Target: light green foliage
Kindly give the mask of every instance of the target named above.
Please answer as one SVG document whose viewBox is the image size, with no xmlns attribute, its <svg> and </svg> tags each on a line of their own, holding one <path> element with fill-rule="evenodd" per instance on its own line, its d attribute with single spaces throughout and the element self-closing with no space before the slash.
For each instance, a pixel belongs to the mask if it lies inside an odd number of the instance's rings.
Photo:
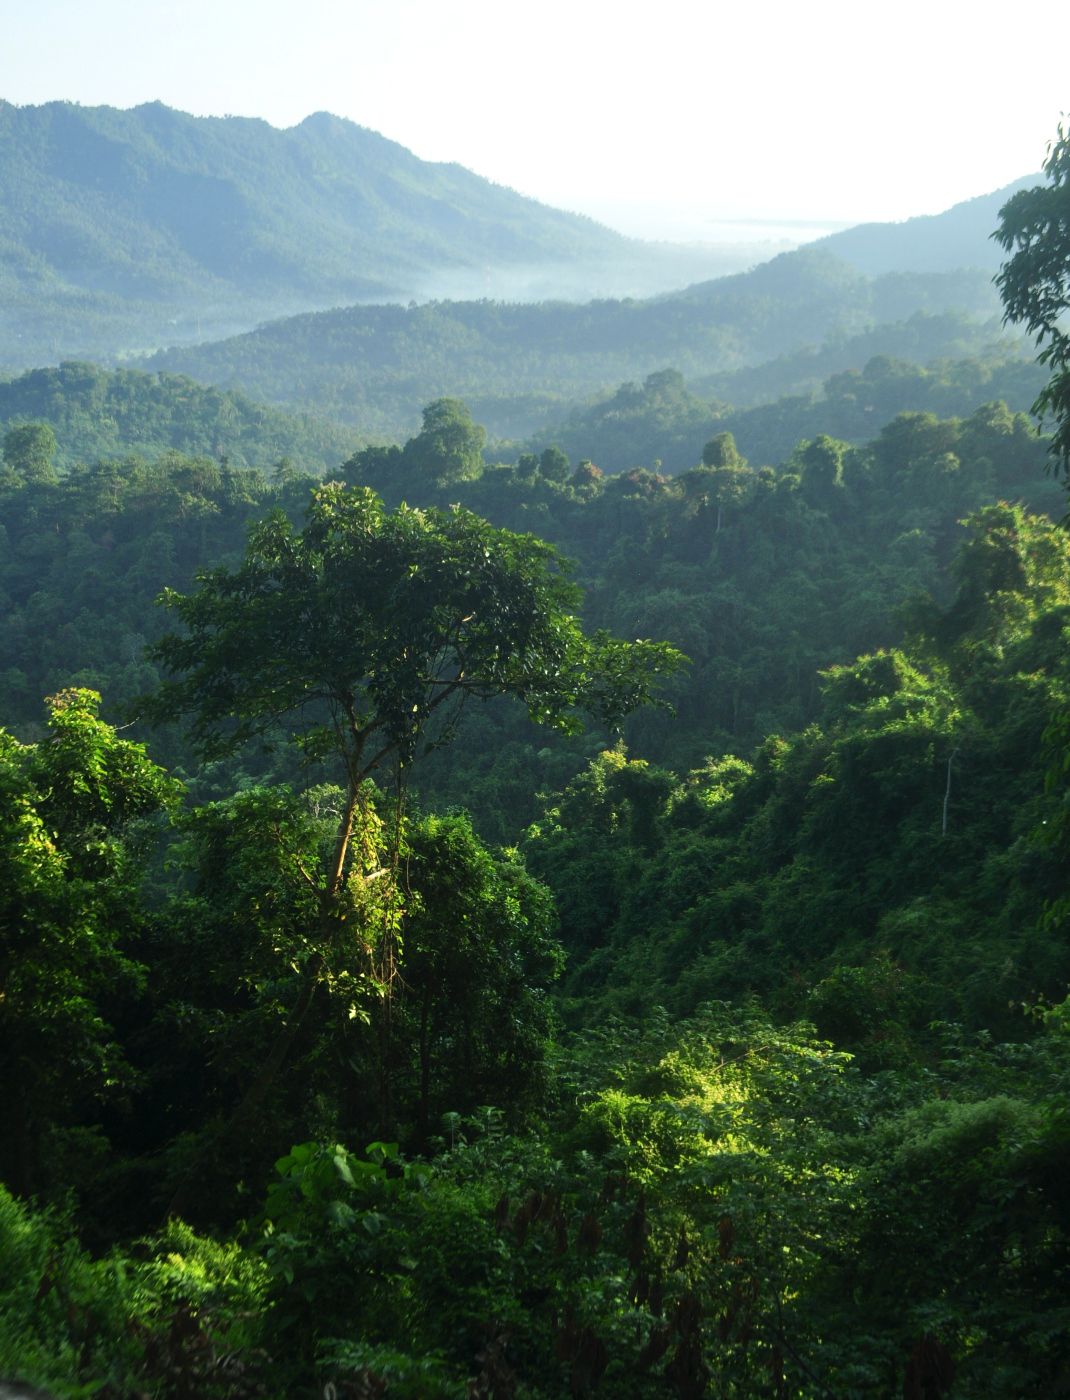
<svg viewBox="0 0 1070 1400">
<path fill-rule="evenodd" d="M 1040 924 L 1050 900 L 1065 898 L 1066 878 L 1054 847 L 1037 838 L 1061 812 L 1061 789 L 1045 794 L 1042 735 L 1065 704 L 1070 683 L 1064 642 L 1070 559 L 1063 534 L 1015 507 L 993 505 L 970 521 L 957 570 L 960 591 L 947 608 L 918 609 L 918 634 L 908 650 L 882 651 L 823 673 L 821 722 L 789 740 L 766 741 L 750 762 L 713 760 L 682 781 L 667 775 L 639 828 L 622 774 L 655 797 L 644 766 L 605 754 L 547 804 L 524 846 L 531 868 L 557 892 L 568 963 L 569 1014 L 588 1020 L 594 995 L 601 1008 L 640 1015 L 652 996 L 685 1013 L 709 996 L 759 994 L 788 1013 L 806 1012 L 872 1068 L 900 1066 L 925 1043 L 927 1022 L 950 1014 L 1012 1034 L 1019 1003 L 1037 994 L 1060 999 L 1070 971 L 1062 941 Z"/>
<path fill-rule="evenodd" d="M 3 797 L 0 841 L 0 1075 L 9 1088 L 4 1097 L 2 1146 L 4 1178 L 24 1190 L 57 1182 L 45 1137 L 75 1126 L 88 1107 L 118 1094 L 130 1074 L 107 1011 L 137 997 L 145 971 L 130 953 L 141 921 L 136 899 L 141 822 L 177 801 L 180 787 L 148 759 L 142 746 L 121 739 L 96 716 L 100 697 L 89 691 L 65 691 L 50 700 L 49 739 L 37 745 L 22 746 L 0 730 L 0 787 Z"/>
<path fill-rule="evenodd" d="M 176 1221 L 157 1239 L 142 1242 L 130 1255 L 115 1251 L 95 1261 L 80 1247 L 66 1220 L 21 1204 L 0 1185 L 0 1376 L 47 1388 L 59 1400 L 87 1400 L 95 1395 L 197 1395 L 209 1400 L 242 1400 L 271 1393 L 264 1388 L 264 1354 L 256 1349 L 263 1336 L 268 1268 L 261 1258 L 232 1243 L 221 1244 L 198 1235 Z"/>
<path fill-rule="evenodd" d="M 738 451 L 733 435 L 729 432 L 722 432 L 706 443 L 702 451 L 702 465 L 709 468 L 731 468 L 745 466 L 746 462 Z"/>
</svg>

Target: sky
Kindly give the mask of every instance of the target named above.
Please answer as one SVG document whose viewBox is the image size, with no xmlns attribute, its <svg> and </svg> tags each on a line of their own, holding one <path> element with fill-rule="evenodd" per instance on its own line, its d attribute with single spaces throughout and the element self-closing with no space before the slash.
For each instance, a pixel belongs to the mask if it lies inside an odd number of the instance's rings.
<svg viewBox="0 0 1070 1400">
<path fill-rule="evenodd" d="M 60 99 L 125 107 L 154 99 L 197 115 L 253 115 L 285 127 L 323 109 L 373 128 L 427 159 L 451 161 L 548 203 L 592 215 L 639 236 L 700 240 L 752 238 L 756 229 L 792 239 L 846 224 L 932 213 L 1038 169 L 1061 114 L 1070 110 L 1070 4 L 1062 0 L 1022 0 L 984 15 L 976 4 L 955 0 L 900 0 L 895 8 L 861 0 L 778 0 L 729 6 L 717 0 L 542 0 L 536 5 L 504 0 L 24 0 L 1 0 L 0 98 L 22 105 Z"/>
</svg>

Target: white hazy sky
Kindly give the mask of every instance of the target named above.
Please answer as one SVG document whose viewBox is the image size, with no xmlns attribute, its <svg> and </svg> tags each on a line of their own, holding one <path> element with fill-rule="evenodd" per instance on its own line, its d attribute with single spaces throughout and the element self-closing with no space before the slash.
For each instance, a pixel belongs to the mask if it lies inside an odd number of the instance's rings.
<svg viewBox="0 0 1070 1400">
<path fill-rule="evenodd" d="M 989 8 L 962 0 L 778 0 L 729 6 L 717 0 L 543 0 L 526 6 L 501 0 L 104 0 L 1 0 L 0 96 L 21 105 L 59 99 L 124 107 L 155 99 L 196 114 L 259 116 L 283 127 L 326 109 L 380 131 L 428 159 L 453 160 L 524 193 L 656 236 L 695 235 L 722 220 L 852 222 L 934 212 L 1038 169 L 1061 112 L 1070 109 L 1070 5 L 1064 0 L 1022 0 Z"/>
</svg>

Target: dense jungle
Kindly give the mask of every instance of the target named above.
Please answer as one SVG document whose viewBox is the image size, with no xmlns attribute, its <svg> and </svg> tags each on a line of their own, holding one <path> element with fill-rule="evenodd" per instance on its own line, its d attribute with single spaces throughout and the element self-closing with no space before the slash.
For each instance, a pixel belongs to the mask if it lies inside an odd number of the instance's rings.
<svg viewBox="0 0 1070 1400">
<path fill-rule="evenodd" d="M 64 242 L 33 272 L 79 326 L 58 364 L 26 364 L 10 349 L 0 408 L 0 1387 L 69 1400 L 560 1400 L 564 1397 L 999 1400 L 1070 1395 L 1070 544 L 1065 519 L 1070 458 L 1070 136 L 1060 128 L 1042 175 L 935 227 L 932 256 L 878 228 L 677 292 L 580 304 L 465 302 L 313 309 L 239 336 L 128 359 L 104 333 L 113 323 L 147 336 L 148 282 L 127 305 L 122 258 L 88 310 L 59 285 Z M 38 181 L 72 128 L 65 178 L 110 140 L 111 192 L 136 191 L 138 223 L 109 203 L 101 239 L 155 227 L 151 272 L 189 318 L 205 249 L 182 224 L 162 166 L 211 138 L 241 173 L 264 132 L 54 105 L 46 121 L 0 104 L 0 127 L 26 126 L 24 163 Z M 421 268 L 429 228 L 403 202 L 388 225 L 396 257 L 375 267 L 378 291 Z M 525 238 L 607 258 L 597 227 L 565 215 L 531 225 Z M 308 284 L 328 301 L 353 251 L 338 233 Z M 488 196 L 450 167 L 404 173 L 439 182 L 489 220 Z M 267 253 L 222 305 L 269 304 Z M 105 204 L 51 193 L 88 240 Z M 372 150 L 381 198 L 393 154 L 356 128 L 333 137 Z M 513 195 L 499 237 L 518 261 L 524 208 Z M 322 115 L 287 135 L 318 150 L 333 132 Z M 958 246 L 983 248 L 990 264 L 955 263 Z"/>
</svg>

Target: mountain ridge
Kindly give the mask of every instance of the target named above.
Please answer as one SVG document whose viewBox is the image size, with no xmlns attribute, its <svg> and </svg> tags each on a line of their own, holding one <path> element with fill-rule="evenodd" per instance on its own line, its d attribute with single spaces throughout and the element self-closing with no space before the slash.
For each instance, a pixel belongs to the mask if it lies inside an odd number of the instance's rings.
<svg viewBox="0 0 1070 1400">
<path fill-rule="evenodd" d="M 257 117 L 194 117 L 155 102 L 128 109 L 57 102 L 29 107 L 0 102 L 0 184 L 6 196 L 0 210 L 0 365 L 17 370 L 61 358 L 102 358 L 236 333 L 270 319 L 347 304 L 418 299 L 462 288 L 475 295 L 530 294 L 663 289 L 732 265 L 727 255 L 641 244 L 584 216 L 558 210 L 452 163 L 428 162 L 382 134 L 330 114 L 316 112 L 291 128 L 278 129 Z"/>
<path fill-rule="evenodd" d="M 958 202 L 937 213 L 918 215 L 900 221 L 868 221 L 819 238 L 810 246 L 828 250 L 867 275 L 874 276 L 893 271 L 938 272 L 971 265 L 996 272 L 1005 254 L 992 239 L 1000 209 L 1016 192 L 1042 180 L 1040 171 L 1022 176 L 996 189 Z M 890 259 L 888 249 L 895 247 L 895 262 Z"/>
</svg>

